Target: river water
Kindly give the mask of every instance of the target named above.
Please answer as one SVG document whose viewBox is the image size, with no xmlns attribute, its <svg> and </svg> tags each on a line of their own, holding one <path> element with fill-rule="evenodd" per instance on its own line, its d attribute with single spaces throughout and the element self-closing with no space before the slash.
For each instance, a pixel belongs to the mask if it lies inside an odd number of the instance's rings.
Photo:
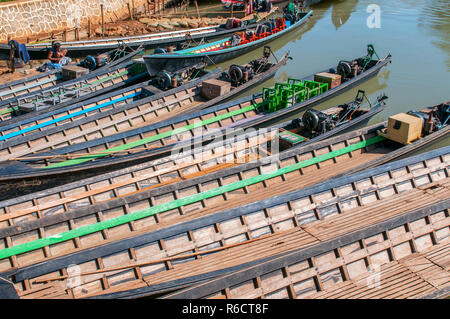
<svg viewBox="0 0 450 319">
<path fill-rule="evenodd" d="M 450 100 L 450 0 L 330 0 L 311 7 L 314 15 L 306 25 L 291 33 L 270 43 L 272 49 L 278 57 L 289 50 L 293 60 L 279 70 L 274 78 L 240 95 L 242 96 L 261 91 L 262 87 L 271 86 L 288 78 L 301 78 L 332 66 L 336 67 L 339 60 L 350 59 L 365 55 L 367 43 L 373 44 L 379 56 L 384 57 L 389 51 L 392 55 L 392 63 L 382 70 L 377 77 L 366 82 L 358 88 L 365 91 L 371 101 L 375 101 L 376 97 L 383 93 L 389 97 L 386 109 L 371 120 L 370 124 L 386 120 L 388 116 L 413 109 L 417 109 Z M 358 87 L 321 104 L 316 109 L 322 109 L 352 100 L 356 95 Z M 261 56 L 262 47 L 233 60 L 218 64 L 224 68 L 231 63 L 240 64 Z M 366 23 L 377 21 L 370 18 L 373 13 L 370 9 L 376 4 L 380 10 L 379 27 Z M 433 148 L 450 144 L 450 137 L 435 144 Z M 200 6 L 217 5 L 217 1 L 204 2 Z M 287 2 L 276 5 L 284 6 Z"/>
</svg>

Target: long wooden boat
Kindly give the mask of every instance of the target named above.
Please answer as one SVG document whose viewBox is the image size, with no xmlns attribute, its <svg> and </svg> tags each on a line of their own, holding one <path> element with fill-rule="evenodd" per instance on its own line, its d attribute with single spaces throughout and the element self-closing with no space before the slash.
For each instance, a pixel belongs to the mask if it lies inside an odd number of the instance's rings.
<svg viewBox="0 0 450 319">
<path fill-rule="evenodd" d="M 108 68 L 102 72 L 90 73 L 75 79 L 63 81 L 53 86 L 36 92 L 32 92 L 0 102 L 0 118 L 3 122 L 9 119 L 16 120 L 19 115 L 40 110 L 46 110 L 51 106 L 61 107 L 77 103 L 93 97 L 126 87 L 137 82 L 141 82 L 149 78 L 148 74 L 145 69 L 139 64 L 130 61 L 119 65 L 114 68 Z"/>
<path fill-rule="evenodd" d="M 167 32 L 155 33 L 137 36 L 109 38 L 79 41 L 61 42 L 61 45 L 68 50 L 68 56 L 75 58 L 78 57 L 84 57 L 87 55 L 93 55 L 109 51 L 116 48 L 119 45 L 124 45 L 135 50 L 140 47 L 149 48 L 155 48 L 163 46 L 180 44 L 189 41 L 199 41 L 219 38 L 237 32 L 246 30 L 248 27 L 252 27 L 255 25 L 243 23 L 241 27 L 237 28 L 227 29 L 225 25 L 221 25 L 197 28 L 193 29 Z M 27 49 L 32 59 L 46 59 L 48 50 L 52 47 L 51 42 L 34 43 L 27 44 Z M 0 44 L 0 59 L 9 59 L 10 46 L 6 44 Z"/>
<path fill-rule="evenodd" d="M 305 188 L 293 187 L 283 194 L 258 201 L 254 194 L 269 189 L 280 189 L 274 186 L 282 180 L 296 182 L 293 175 L 287 174 L 258 187 L 247 185 L 239 195 L 229 187 L 224 196 L 199 199 L 200 209 L 195 209 L 191 202 L 177 200 L 198 187 L 194 182 L 189 188 L 178 189 L 175 200 L 162 195 L 157 189 L 151 189 L 153 201 L 139 193 L 122 197 L 119 204 L 112 200 L 33 221 L 20 223 L 15 227 L 2 228 L 0 234 L 11 237 L 6 242 L 18 242 L 16 250 L 0 249 L 2 277 L 11 281 L 21 297 L 34 298 L 41 296 L 82 298 L 101 294 L 107 297 L 135 297 L 162 293 L 211 280 L 249 267 L 268 259 L 321 241 L 320 230 L 339 222 L 332 236 L 339 236 L 358 230 L 361 224 L 373 223 L 375 213 L 379 217 L 377 221 L 387 221 L 412 209 L 426 209 L 448 197 L 450 147 L 441 149 L 341 178 L 311 183 Z M 337 168 L 331 157 L 327 163 L 321 162 L 319 168 L 313 163 L 309 172 L 304 171 L 303 180 L 308 180 L 322 170 Z M 162 211 L 145 217 L 137 211 L 142 210 L 149 212 L 166 200 L 178 202 L 178 208 L 166 206 L 166 214 Z M 233 205 L 237 196 L 254 198 L 244 205 Z M 39 232 L 27 246 L 22 245 L 25 234 L 35 234 L 38 226 Z M 348 153 L 336 160 L 342 168 L 350 157 Z M 308 234 L 310 229 L 316 236 L 310 236 L 311 240 L 301 241 L 297 236 Z M 206 209 L 225 201 L 213 215 Z M 79 281 L 66 280 L 75 273 Z M 126 207 L 120 214 L 115 205 Z M 223 178 L 228 187 L 234 182 Z M 341 227 L 340 220 L 346 221 L 347 226 Z M 434 231 L 449 225 L 440 224 Z M 352 151 L 355 156 L 363 147 Z M 203 191 L 214 189 L 203 186 Z M 123 228 L 118 219 L 124 219 Z M 173 219 L 174 208 L 178 217 Z M 372 218 L 367 218 L 367 213 L 372 214 Z M 240 177 L 236 178 L 242 181 L 246 176 Z M 134 236 L 124 236 L 125 232 Z"/>
<path fill-rule="evenodd" d="M 307 109 L 352 87 L 377 74 L 381 68 L 391 61 L 390 55 L 380 60 L 371 60 L 366 69 L 357 75 L 345 78 L 341 84 L 327 91 L 328 84 L 312 81 L 314 75 L 302 80 L 289 79 L 288 84 L 276 84 L 274 89 L 268 88 L 258 95 L 254 95 L 185 115 L 179 116 L 153 124 L 129 130 L 130 125 L 129 118 L 119 118 L 117 122 L 112 123 L 107 119 L 111 129 L 118 131 L 116 124 L 122 121 L 127 127 L 127 131 L 97 139 L 103 134 L 101 130 L 91 130 L 75 128 L 74 134 L 57 134 L 53 140 L 49 133 L 36 144 L 29 146 L 27 137 L 2 142 L 0 154 L 3 164 L 0 170 L 0 181 L 37 177 L 69 173 L 73 177 L 79 173 L 102 167 L 106 169 L 118 168 L 118 165 L 127 165 L 169 154 L 174 147 L 179 148 L 194 144 L 210 142 L 214 138 L 226 134 L 226 129 L 242 130 L 252 127 L 266 127 L 290 115 Z M 40 151 L 45 144 L 50 152 L 33 152 L 37 147 Z M 84 119 L 80 123 L 93 121 L 98 114 Z M 200 140 L 196 134 L 200 129 L 205 131 Z M 79 140 L 83 138 L 86 142 L 76 144 L 75 136 Z M 280 100 L 279 96 L 289 96 L 287 100 Z M 288 89 L 291 95 L 284 95 Z M 362 63 L 364 58 L 356 59 Z M 11 143 L 18 146 L 13 148 Z M 74 140 L 70 141 L 73 135 Z"/>
<path fill-rule="evenodd" d="M 312 11 L 305 13 L 299 13 L 298 21 L 291 25 L 284 18 L 277 18 L 276 22 L 271 20 L 271 24 L 277 24 L 271 31 L 256 33 L 263 28 L 263 25 L 256 26 L 256 31 L 248 30 L 245 32 L 241 32 L 237 43 L 234 43 L 234 38 L 236 34 L 231 38 L 227 38 L 210 43 L 182 50 L 175 51 L 170 53 L 158 53 L 150 55 L 144 55 L 143 57 L 150 75 L 154 75 L 163 70 L 171 72 L 177 69 L 186 67 L 203 61 L 209 64 L 216 64 L 234 58 L 268 43 L 294 30 L 308 21 L 312 14 Z M 252 33 L 251 36 L 246 34 Z"/>
<path fill-rule="evenodd" d="M 52 88 L 59 83 L 64 81 L 61 69 L 56 69 L 54 70 L 50 70 L 42 73 L 7 83 L 0 85 L 0 105 L 3 105 L 5 100 L 13 100 L 18 97 L 27 94 L 37 93 L 47 89 Z M 98 73 L 103 72 L 104 70 L 113 68 L 130 60 L 141 52 L 137 50 L 131 52 L 127 49 L 123 48 L 119 48 L 106 53 L 109 61 L 106 65 L 102 66 L 91 72 L 92 75 Z"/>
<path fill-rule="evenodd" d="M 0 101 L 2 102 L 8 99 L 14 98 L 23 94 L 31 92 L 40 90 L 51 87 L 62 81 L 63 81 L 61 70 L 52 70 L 45 72 L 10 82 L 0 85 Z"/>
<path fill-rule="evenodd" d="M 164 74 L 162 87 L 159 77 L 147 82 L 89 100 L 84 103 L 81 111 L 79 106 L 70 104 L 65 108 L 56 108 L 56 112 L 41 112 L 40 116 L 30 116 L 25 120 L 17 121 L 4 125 L 0 125 L 1 134 L 0 141 L 6 141 L 9 146 L 21 144 L 17 137 L 31 141 L 42 138 L 42 135 L 47 133 L 47 137 L 59 132 L 66 132 L 78 125 L 80 118 L 88 117 L 97 129 L 105 128 L 112 125 L 110 119 L 119 117 L 123 121 L 129 120 L 131 124 L 141 126 L 165 119 L 193 107 L 205 108 L 231 97 L 236 94 L 273 76 L 277 70 L 287 62 L 289 57 L 287 52 L 282 58 L 275 63 L 270 62 L 268 54 L 243 66 L 231 65 L 224 73 L 220 68 L 209 73 L 197 68 L 180 71 L 183 76 Z M 218 84 L 223 85 L 228 85 L 229 90 L 219 95 L 211 95 L 210 86 Z M 230 77 L 236 69 L 247 72 L 247 79 L 239 79 Z M 172 78 L 177 80 L 176 87 L 172 88 Z M 120 131 L 126 131 L 126 127 L 119 123 Z M 107 136 L 117 132 L 110 132 L 109 134 L 105 131 L 102 136 Z M 93 125 L 84 123 L 92 131 Z M 127 118 L 123 116 L 125 111 L 130 114 Z M 71 139 L 76 137 L 71 134 Z"/>
<path fill-rule="evenodd" d="M 233 7 L 238 7 L 243 8 L 245 5 L 243 0 L 221 0 L 221 3 L 225 5 L 223 6 L 226 8 L 230 8 L 231 5 L 233 5 Z M 308 6 L 317 4 L 323 1 L 324 0 L 305 0 L 304 3 L 305 6 Z M 271 3 L 274 4 L 280 3 L 286 1 L 284 0 L 272 0 Z"/>
</svg>

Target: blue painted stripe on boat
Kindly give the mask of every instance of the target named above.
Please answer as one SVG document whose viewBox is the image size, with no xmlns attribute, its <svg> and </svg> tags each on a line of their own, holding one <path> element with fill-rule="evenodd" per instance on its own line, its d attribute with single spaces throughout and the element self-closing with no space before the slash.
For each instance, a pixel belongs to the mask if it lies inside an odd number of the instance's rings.
<svg viewBox="0 0 450 319">
<path fill-rule="evenodd" d="M 138 93 L 133 93 L 111 101 L 97 105 L 87 109 L 63 116 L 59 118 L 41 123 L 15 132 L 10 133 L 0 137 L 0 141 L 10 138 L 18 136 L 22 134 L 30 132 L 38 129 L 70 118 L 76 116 L 110 105 L 136 96 L 141 94 L 140 92 Z"/>
<path fill-rule="evenodd" d="M 225 39 L 219 40 L 215 42 L 209 43 L 202 45 L 186 49 L 174 52 L 175 53 L 179 54 L 188 53 L 194 51 L 200 50 L 200 49 L 213 46 L 219 44 L 221 44 L 229 40 L 229 38 Z"/>
</svg>

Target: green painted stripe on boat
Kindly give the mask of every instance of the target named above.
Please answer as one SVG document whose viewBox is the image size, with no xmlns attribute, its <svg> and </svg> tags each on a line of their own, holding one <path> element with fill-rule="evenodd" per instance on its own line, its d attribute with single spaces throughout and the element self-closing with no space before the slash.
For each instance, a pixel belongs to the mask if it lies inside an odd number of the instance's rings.
<svg viewBox="0 0 450 319">
<path fill-rule="evenodd" d="M 11 107 L 0 111 L 0 115 L 2 115 L 13 112 L 13 111 L 17 110 L 17 107 Z"/>
<path fill-rule="evenodd" d="M 2 259 L 28 252 L 48 246 L 90 234 L 110 228 L 118 226 L 164 212 L 197 202 L 248 186 L 309 166 L 313 165 L 356 150 L 361 149 L 367 146 L 378 143 L 386 139 L 381 136 L 376 136 L 370 139 L 350 145 L 341 149 L 326 153 L 321 155 L 277 170 L 252 177 L 213 189 L 155 206 L 136 212 L 82 227 L 41 239 L 0 250 L 0 259 Z"/>
<path fill-rule="evenodd" d="M 193 129 L 200 127 L 237 115 L 253 110 L 257 108 L 258 104 L 254 104 L 247 107 L 230 112 L 220 115 L 201 121 L 172 130 L 142 139 L 111 148 L 105 150 L 104 153 L 98 154 L 88 155 L 73 159 L 64 161 L 46 166 L 40 168 L 46 169 L 49 168 L 62 167 L 79 164 L 95 159 L 109 155 L 111 152 L 122 151 L 139 146 L 168 137 L 172 135 L 178 134 Z"/>
<path fill-rule="evenodd" d="M 87 86 L 99 84 L 104 82 L 110 79 L 116 78 L 121 76 L 124 75 L 128 74 L 130 72 L 127 70 L 125 70 L 121 72 L 120 73 L 111 75 L 102 79 L 97 80 L 91 83 L 88 83 L 84 86 L 81 87 L 85 87 Z"/>
</svg>

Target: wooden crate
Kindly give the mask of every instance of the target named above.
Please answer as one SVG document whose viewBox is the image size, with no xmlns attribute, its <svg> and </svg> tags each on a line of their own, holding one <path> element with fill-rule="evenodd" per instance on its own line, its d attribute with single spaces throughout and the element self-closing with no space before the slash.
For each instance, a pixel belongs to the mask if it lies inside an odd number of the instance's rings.
<svg viewBox="0 0 450 319">
<path fill-rule="evenodd" d="M 423 121 L 421 118 L 411 115 L 403 113 L 398 114 L 388 118 L 388 124 L 386 137 L 389 139 L 406 145 L 420 138 L 422 129 Z"/>
<path fill-rule="evenodd" d="M 89 73 L 89 70 L 85 68 L 79 66 L 73 65 L 62 66 L 62 71 L 63 79 L 65 80 L 69 80 L 73 79 L 78 78 Z"/>
<path fill-rule="evenodd" d="M 280 151 L 283 151 L 299 143 L 303 142 L 306 138 L 290 131 L 281 128 L 278 133 L 279 141 Z"/>
<path fill-rule="evenodd" d="M 341 83 L 341 76 L 337 74 L 330 73 L 324 72 L 319 73 L 315 74 L 314 79 L 314 81 L 323 83 L 327 83 L 329 86 L 328 90 L 329 89 L 331 89 L 340 85 Z"/>
<path fill-rule="evenodd" d="M 201 95 L 205 98 L 210 99 L 223 95 L 231 91 L 231 83 L 228 82 L 215 79 L 211 79 L 203 82 Z"/>
</svg>

